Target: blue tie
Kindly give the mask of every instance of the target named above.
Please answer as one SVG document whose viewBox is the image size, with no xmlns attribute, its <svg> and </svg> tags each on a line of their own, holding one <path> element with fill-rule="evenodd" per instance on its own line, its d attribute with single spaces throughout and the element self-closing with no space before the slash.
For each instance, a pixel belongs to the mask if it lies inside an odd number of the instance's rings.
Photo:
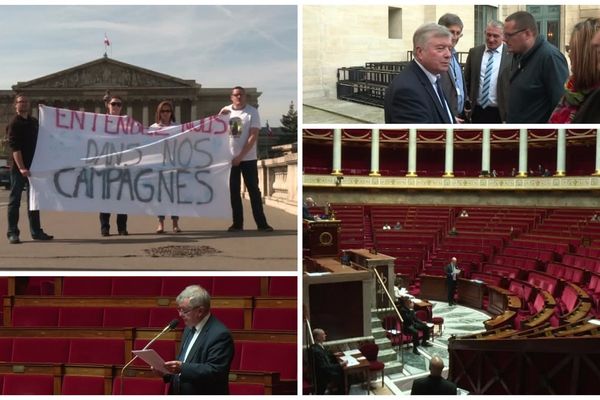
<svg viewBox="0 0 600 400">
<path fill-rule="evenodd" d="M 442 106 L 442 108 L 448 115 L 448 110 L 447 108 L 445 96 L 440 84 L 441 78 L 439 75 L 436 80 L 436 90 L 439 97 L 440 102 Z M 452 121 L 450 118 L 450 123 L 452 123 Z"/>
<path fill-rule="evenodd" d="M 492 72 L 493 68 L 494 50 L 487 50 L 489 57 L 486 66 L 484 74 L 484 79 L 482 89 L 481 101 L 480 106 L 484 109 L 489 105 L 490 101 L 490 88 Z"/>
<path fill-rule="evenodd" d="M 188 347 L 196 331 L 196 327 L 192 327 L 190 332 L 187 336 L 185 341 L 181 348 L 181 350 L 178 359 L 179 361 L 184 362 L 185 360 L 185 355 L 187 351 L 187 347 Z"/>
</svg>

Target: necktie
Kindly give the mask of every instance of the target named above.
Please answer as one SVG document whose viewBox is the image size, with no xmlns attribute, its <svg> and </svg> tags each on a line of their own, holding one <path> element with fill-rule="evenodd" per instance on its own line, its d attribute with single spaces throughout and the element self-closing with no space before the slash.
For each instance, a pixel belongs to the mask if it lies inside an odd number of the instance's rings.
<svg viewBox="0 0 600 400">
<path fill-rule="evenodd" d="M 436 90 L 441 104 L 446 113 L 448 114 L 448 109 L 446 103 L 445 96 L 440 84 L 441 78 L 439 75 L 436 80 Z M 450 118 L 450 123 L 452 123 L 451 119 Z"/>
<path fill-rule="evenodd" d="M 187 349 L 192 339 L 196 332 L 196 328 L 192 327 L 190 332 L 187 336 L 185 341 L 181 349 L 178 359 L 179 361 L 184 362 Z"/>
<path fill-rule="evenodd" d="M 494 50 L 487 50 L 489 57 L 486 66 L 484 74 L 484 79 L 482 87 L 482 92 L 480 105 L 484 109 L 489 105 L 490 101 L 490 86 L 493 67 Z"/>
</svg>

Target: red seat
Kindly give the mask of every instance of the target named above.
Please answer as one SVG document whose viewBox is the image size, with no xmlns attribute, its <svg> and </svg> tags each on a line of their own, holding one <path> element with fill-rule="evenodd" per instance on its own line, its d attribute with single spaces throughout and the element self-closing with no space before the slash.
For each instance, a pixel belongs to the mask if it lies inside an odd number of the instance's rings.
<svg viewBox="0 0 600 400">
<path fill-rule="evenodd" d="M 244 329 L 244 309 L 232 308 L 212 308 L 210 312 L 226 326 L 230 329 Z"/>
<path fill-rule="evenodd" d="M 266 371 L 279 372 L 281 380 L 297 380 L 297 346 L 293 343 L 276 343 L 254 342 L 246 342 L 243 344 L 240 365 L 240 370 L 255 371 Z"/>
<path fill-rule="evenodd" d="M 183 323 L 175 309 L 171 307 L 154 307 L 149 309 L 149 318 L 148 327 L 153 328 L 163 328 L 168 324 L 174 319 L 179 319 L 179 327 L 183 327 Z"/>
<path fill-rule="evenodd" d="M 104 395 L 105 393 L 104 389 L 105 381 L 104 377 L 96 376 L 85 376 L 65 375 L 62 382 L 61 393 L 63 395 Z"/>
<path fill-rule="evenodd" d="M 140 296 L 155 297 L 160 296 L 162 284 L 162 277 L 113 277 L 112 282 L 112 287 L 111 291 L 113 296 Z"/>
<path fill-rule="evenodd" d="M 184 277 L 175 277 L 171 276 L 169 277 L 163 277 L 162 280 L 161 296 L 167 296 L 174 297 L 178 295 L 186 287 L 192 285 L 199 285 L 205 289 L 210 293 L 212 293 L 213 277 L 196 277 L 192 276 Z"/>
<path fill-rule="evenodd" d="M 284 330 L 295 331 L 297 328 L 297 309 L 279 308 L 254 308 L 253 317 L 252 329 L 261 330 Z"/>
<path fill-rule="evenodd" d="M 379 348 L 377 344 L 373 343 L 366 343 L 360 347 L 360 351 L 365 357 L 369 362 L 369 369 L 371 372 L 375 372 L 382 371 L 382 387 L 384 387 L 384 372 L 385 364 L 377 359 Z"/>
<path fill-rule="evenodd" d="M 142 307 L 106 307 L 104 313 L 103 327 L 148 327 L 149 321 L 149 309 Z"/>
<path fill-rule="evenodd" d="M 6 338 L 2 337 L 1 339 L 0 337 L 0 362 L 10 362 L 12 358 L 13 339 L 11 338 Z"/>
<path fill-rule="evenodd" d="M 59 327 L 102 327 L 103 323 L 104 309 L 101 307 L 62 307 L 59 309 L 58 324 Z"/>
<path fill-rule="evenodd" d="M 110 296 L 112 288 L 112 277 L 81 277 L 65 276 L 63 279 L 63 287 L 62 292 L 63 296 Z"/>
<path fill-rule="evenodd" d="M 58 323 L 59 307 L 27 306 L 15 306 L 13 309 L 12 320 L 13 327 L 57 327 Z"/>
<path fill-rule="evenodd" d="M 120 365 L 125 363 L 125 343 L 124 339 L 114 339 L 95 338 L 91 339 L 71 339 L 68 361 L 70 363 L 92 364 L 109 365 L 117 364 Z"/>
<path fill-rule="evenodd" d="M 52 363 L 66 363 L 68 358 L 69 350 L 69 339 L 61 338 L 13 338 L 12 362 L 29 362 Z"/>
<path fill-rule="evenodd" d="M 265 388 L 263 384 L 242 383 L 234 382 L 229 382 L 229 395 L 265 395 Z"/>
<path fill-rule="evenodd" d="M 234 356 L 231 363 L 230 368 L 232 370 L 239 370 L 240 368 L 240 363 L 243 344 L 247 342 L 244 341 L 234 341 Z"/>
<path fill-rule="evenodd" d="M 166 394 L 166 385 L 161 379 L 130 377 L 125 377 L 122 390 L 121 392 L 121 378 L 119 377 L 114 378 L 112 394 L 115 395 L 162 395 Z"/>
<path fill-rule="evenodd" d="M 271 296 L 294 297 L 297 297 L 297 277 L 271 277 L 269 281 L 269 286 L 268 295 Z"/>
<path fill-rule="evenodd" d="M 213 297 L 218 296 L 260 296 L 260 277 L 213 277 L 213 289 L 211 294 Z"/>
<path fill-rule="evenodd" d="M 2 395 L 54 395 L 54 377 L 51 375 L 15 374 L 8 374 L 4 376 L 4 383 L 2 389 Z"/>
</svg>

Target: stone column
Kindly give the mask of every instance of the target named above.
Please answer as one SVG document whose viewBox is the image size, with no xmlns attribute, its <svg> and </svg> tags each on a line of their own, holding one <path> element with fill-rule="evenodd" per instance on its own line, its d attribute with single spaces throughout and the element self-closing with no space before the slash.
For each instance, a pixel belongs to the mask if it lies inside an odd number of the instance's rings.
<svg viewBox="0 0 600 400">
<path fill-rule="evenodd" d="M 196 104 L 192 102 L 191 104 L 191 108 L 190 112 L 191 116 L 191 121 L 196 121 L 194 120 L 198 119 L 197 114 L 197 108 Z M 176 122 L 181 123 L 181 121 L 178 121 Z"/>
<path fill-rule="evenodd" d="M 481 171 L 487 171 L 491 174 L 490 158 L 491 140 L 490 128 L 484 128 L 482 132 L 483 133 L 482 140 L 482 162 Z"/>
<path fill-rule="evenodd" d="M 596 164 L 595 171 L 592 175 L 599 176 L 600 176 L 600 128 L 598 128 L 596 132 Z"/>
<path fill-rule="evenodd" d="M 127 108 L 126 115 L 131 116 L 129 117 L 133 117 L 133 107 L 132 105 L 128 105 Z"/>
<path fill-rule="evenodd" d="M 176 106 L 175 104 L 175 116 L 177 123 L 181 123 L 181 107 L 178 103 Z"/>
<path fill-rule="evenodd" d="M 94 111 L 95 113 L 99 114 L 103 111 L 101 111 L 101 107 L 99 106 L 95 106 Z"/>
<path fill-rule="evenodd" d="M 417 176 L 416 170 L 417 154 L 417 132 L 416 128 L 410 128 L 409 131 L 409 136 L 408 159 L 408 170 L 406 176 L 413 177 Z"/>
<path fill-rule="evenodd" d="M 453 128 L 447 128 L 446 131 L 445 157 L 445 172 L 442 177 L 454 177 L 453 170 Z"/>
<path fill-rule="evenodd" d="M 332 175 L 342 175 L 341 166 L 341 161 L 342 139 L 341 128 L 335 128 L 333 131 L 333 158 Z"/>
<path fill-rule="evenodd" d="M 149 125 L 149 113 L 147 104 L 143 104 L 142 111 L 142 122 L 144 127 L 148 127 Z"/>
<path fill-rule="evenodd" d="M 371 150 L 371 171 L 369 176 L 381 176 L 379 169 L 379 128 L 374 128 L 376 129 L 372 129 Z"/>
<path fill-rule="evenodd" d="M 39 119 L 39 107 L 38 109 L 39 104 L 36 104 L 31 107 L 31 116 L 37 119 Z"/>
<path fill-rule="evenodd" d="M 519 134 L 519 171 L 517 177 L 527 177 L 528 170 L 527 161 L 528 140 L 527 136 L 528 134 L 527 129 L 521 127 Z"/>
<path fill-rule="evenodd" d="M 566 175 L 566 130 L 563 128 L 559 128 L 557 134 L 558 134 L 557 141 L 557 161 L 556 166 L 557 164 L 556 171 L 554 176 L 561 177 Z"/>
</svg>

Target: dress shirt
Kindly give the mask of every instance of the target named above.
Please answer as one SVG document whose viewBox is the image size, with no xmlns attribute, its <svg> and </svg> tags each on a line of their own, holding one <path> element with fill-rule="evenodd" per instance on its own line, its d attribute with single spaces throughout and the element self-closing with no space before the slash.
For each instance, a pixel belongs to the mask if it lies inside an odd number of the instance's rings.
<svg viewBox="0 0 600 400">
<path fill-rule="evenodd" d="M 494 57 L 489 91 L 489 100 L 488 107 L 498 107 L 497 86 L 501 60 L 502 59 L 503 43 L 500 46 L 493 50 L 486 48 L 483 54 L 480 71 L 480 80 L 477 104 L 481 105 L 482 101 L 482 91 L 485 75 L 485 70 L 489 57 Z"/>
</svg>

